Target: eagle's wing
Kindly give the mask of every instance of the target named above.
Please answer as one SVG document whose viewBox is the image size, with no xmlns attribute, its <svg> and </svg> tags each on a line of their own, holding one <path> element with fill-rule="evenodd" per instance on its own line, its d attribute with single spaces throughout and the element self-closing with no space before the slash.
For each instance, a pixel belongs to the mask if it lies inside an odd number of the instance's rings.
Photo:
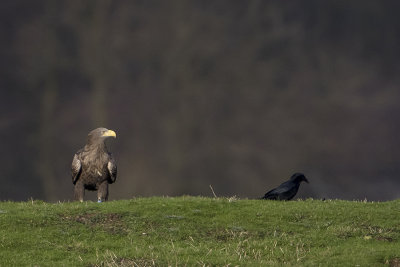
<svg viewBox="0 0 400 267">
<path fill-rule="evenodd" d="M 71 168 L 72 180 L 73 184 L 77 184 L 76 183 L 80 176 L 82 169 L 81 161 L 78 158 L 77 154 L 75 154 L 72 163 Z"/>
<path fill-rule="evenodd" d="M 115 161 L 111 155 L 108 162 L 107 167 L 109 174 L 110 180 L 109 178 L 109 183 L 114 183 L 116 181 L 117 173 L 117 166 Z"/>
</svg>

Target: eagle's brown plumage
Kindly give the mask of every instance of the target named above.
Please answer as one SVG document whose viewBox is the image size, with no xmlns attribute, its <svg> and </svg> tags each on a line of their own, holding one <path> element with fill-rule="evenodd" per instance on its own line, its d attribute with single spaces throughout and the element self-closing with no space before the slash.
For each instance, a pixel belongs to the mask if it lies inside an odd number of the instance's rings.
<svg viewBox="0 0 400 267">
<path fill-rule="evenodd" d="M 105 144 L 105 139 L 109 137 L 117 137 L 114 131 L 103 128 L 97 128 L 89 133 L 86 145 L 74 155 L 71 168 L 72 176 L 72 181 L 74 185 L 74 196 L 75 200 L 83 201 L 85 189 L 94 191 L 97 190 L 98 202 L 106 201 L 108 198 L 108 185 L 115 182 L 117 174 L 117 166 L 110 152 L 109 153 Z"/>
</svg>

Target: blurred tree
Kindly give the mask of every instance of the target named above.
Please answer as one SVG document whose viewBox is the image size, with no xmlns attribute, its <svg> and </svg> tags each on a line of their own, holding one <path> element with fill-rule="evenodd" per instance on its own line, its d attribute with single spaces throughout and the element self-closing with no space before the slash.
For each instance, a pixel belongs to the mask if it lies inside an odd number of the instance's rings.
<svg viewBox="0 0 400 267">
<path fill-rule="evenodd" d="M 19 39 L 18 48 L 23 69 L 26 74 L 25 81 L 28 87 L 34 90 L 35 112 L 33 113 L 36 125 L 35 130 L 35 148 L 37 152 L 31 155 L 34 162 L 34 168 L 41 180 L 44 194 L 48 200 L 58 200 L 57 183 L 54 170 L 55 138 L 54 120 L 55 110 L 58 103 L 58 73 L 63 64 L 63 57 L 57 35 L 57 27 L 59 24 L 54 20 L 58 15 L 58 5 L 52 2 L 44 1 L 43 16 L 35 17 L 21 26 L 18 37 Z M 33 157 L 36 153 L 37 157 Z"/>
<path fill-rule="evenodd" d="M 76 22 L 76 29 L 79 35 L 79 56 L 82 62 L 82 69 L 86 74 L 91 84 L 91 110 L 93 122 L 93 128 L 107 125 L 108 117 L 107 100 L 109 96 L 111 84 L 110 78 L 113 74 L 112 63 L 112 55 L 111 50 L 112 42 L 111 37 L 113 34 L 110 25 L 112 25 L 109 14 L 112 10 L 112 0 L 102 0 L 100 1 L 88 1 L 82 5 L 82 11 L 85 11 L 86 16 L 81 20 Z"/>
</svg>

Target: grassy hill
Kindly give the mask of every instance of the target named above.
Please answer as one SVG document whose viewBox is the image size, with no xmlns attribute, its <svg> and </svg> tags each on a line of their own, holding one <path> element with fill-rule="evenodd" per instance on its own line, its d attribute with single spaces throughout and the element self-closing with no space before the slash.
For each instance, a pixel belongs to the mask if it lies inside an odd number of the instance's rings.
<svg viewBox="0 0 400 267">
<path fill-rule="evenodd" d="M 316 200 L 293 201 L 285 202 L 218 198 L 184 197 L 173 198 L 154 197 L 99 203 L 92 202 L 51 204 L 40 201 L 18 202 L 0 202 L 0 266 L 185 266 L 262 266 L 286 264 L 300 266 L 359 266 L 400 265 L 400 200 L 380 203 L 331 200 L 324 201 Z"/>
</svg>

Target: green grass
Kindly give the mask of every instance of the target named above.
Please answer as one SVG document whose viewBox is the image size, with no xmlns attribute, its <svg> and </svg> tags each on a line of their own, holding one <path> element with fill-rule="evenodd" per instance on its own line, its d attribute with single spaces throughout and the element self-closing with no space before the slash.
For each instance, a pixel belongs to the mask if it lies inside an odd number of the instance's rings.
<svg viewBox="0 0 400 267">
<path fill-rule="evenodd" d="M 51 204 L 40 201 L 18 202 L 0 202 L 0 266 L 189 266 L 279 266 L 284 264 L 299 266 L 376 266 L 385 265 L 400 266 L 400 201 L 380 202 L 329 201 L 311 200 L 286 202 L 219 198 L 185 197 L 170 198 L 154 197 L 99 203 L 91 202 L 79 203 L 75 202 Z"/>
</svg>

